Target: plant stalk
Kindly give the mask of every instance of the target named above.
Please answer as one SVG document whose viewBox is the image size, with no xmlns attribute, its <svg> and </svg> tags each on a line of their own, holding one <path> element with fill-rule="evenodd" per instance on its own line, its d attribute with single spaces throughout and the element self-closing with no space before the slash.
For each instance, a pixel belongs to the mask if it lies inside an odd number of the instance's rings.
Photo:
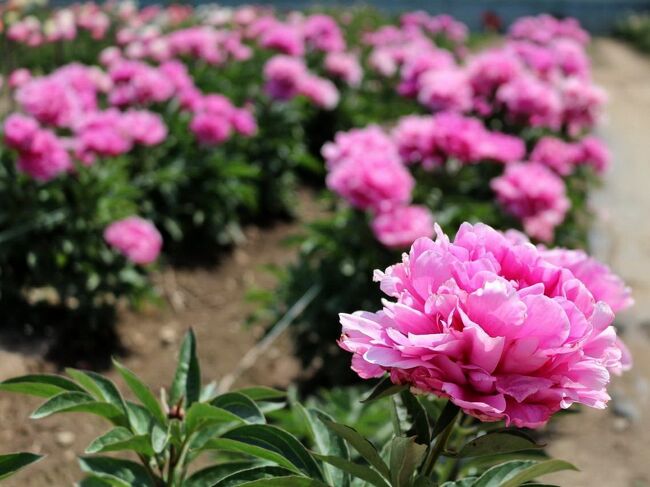
<svg viewBox="0 0 650 487">
<path fill-rule="evenodd" d="M 455 425 L 457 417 L 454 417 L 439 435 L 431 447 L 423 464 L 422 474 L 426 477 L 431 477 L 434 471 L 436 462 L 444 451 Z"/>
</svg>

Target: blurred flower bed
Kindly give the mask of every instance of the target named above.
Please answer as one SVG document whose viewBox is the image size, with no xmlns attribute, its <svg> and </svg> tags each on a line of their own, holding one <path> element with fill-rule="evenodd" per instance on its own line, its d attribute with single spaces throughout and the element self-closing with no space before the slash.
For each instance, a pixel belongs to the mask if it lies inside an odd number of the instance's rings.
<svg viewBox="0 0 650 487">
<path fill-rule="evenodd" d="M 6 309 L 31 309 L 42 300 L 91 316 L 125 298 L 135 303 L 152 293 L 149 276 L 158 261 L 181 262 L 237 245 L 243 224 L 265 224 L 293 214 L 297 184 L 326 188 L 324 198 L 334 214 L 306 229 L 298 263 L 282 273 L 280 288 L 266 308 L 278 314 L 315 285 L 321 292 L 296 324 L 298 348 L 309 365 L 328 358 L 338 331 L 336 312 L 378 305 L 376 294 L 365 284 L 373 269 L 386 267 L 419 236 L 432 236 L 434 222 L 451 229 L 466 221 L 482 221 L 500 229 L 517 228 L 539 243 L 584 248 L 590 220 L 587 196 L 609 164 L 609 152 L 591 133 L 601 114 L 606 94 L 592 82 L 586 48 L 590 36 L 574 21 L 543 16 L 518 20 L 500 44 L 483 48 L 461 23 L 447 16 L 413 12 L 395 19 L 366 8 L 329 12 L 277 12 L 265 7 L 217 8 L 174 5 L 137 8 L 131 3 L 78 4 L 63 9 L 12 1 L 2 7 L 3 82 L 7 101 L 0 152 L 0 245 L 1 299 Z"/>
<path fill-rule="evenodd" d="M 648 14 L 636 13 L 638 14 L 631 15 L 618 23 L 615 33 L 619 37 L 629 42 L 642 51 L 646 52 L 650 52 L 650 15 Z"/>
</svg>

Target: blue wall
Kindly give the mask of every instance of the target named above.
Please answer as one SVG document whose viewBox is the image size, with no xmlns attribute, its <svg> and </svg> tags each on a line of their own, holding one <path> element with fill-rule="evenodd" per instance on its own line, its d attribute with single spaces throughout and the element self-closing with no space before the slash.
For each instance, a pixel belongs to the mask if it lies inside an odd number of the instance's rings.
<svg viewBox="0 0 650 487">
<path fill-rule="evenodd" d="M 273 1 L 259 1 L 253 3 L 274 5 L 280 8 L 299 8 L 317 5 L 330 6 L 358 4 L 372 4 L 384 10 L 396 12 L 421 9 L 433 13 L 448 13 L 468 24 L 471 29 L 479 29 L 481 25 L 481 16 L 486 10 L 494 11 L 508 24 L 518 17 L 540 13 L 552 13 L 556 15 L 577 17 L 588 31 L 596 33 L 609 33 L 616 21 L 632 12 L 650 11 L 650 0 L 400 0 L 349 1 L 331 0 L 275 0 Z M 248 2 L 233 0 L 218 2 L 224 5 L 240 5 Z"/>
</svg>

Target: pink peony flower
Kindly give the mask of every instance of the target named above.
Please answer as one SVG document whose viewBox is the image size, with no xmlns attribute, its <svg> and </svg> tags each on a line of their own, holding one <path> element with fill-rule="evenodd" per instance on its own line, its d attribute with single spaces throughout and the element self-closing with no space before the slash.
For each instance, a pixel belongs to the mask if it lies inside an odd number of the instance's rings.
<svg viewBox="0 0 650 487">
<path fill-rule="evenodd" d="M 17 164 L 18 170 L 29 175 L 38 181 L 45 182 L 49 181 L 64 173 L 68 172 L 73 169 L 73 163 L 63 143 L 52 131 L 40 129 L 32 137 L 28 150 L 19 152 Z"/>
<path fill-rule="evenodd" d="M 147 146 L 151 146 L 159 144 L 167 138 L 167 128 L 160 115 L 146 110 L 129 110 L 121 116 L 121 127 L 130 137 L 135 143 Z"/>
<path fill-rule="evenodd" d="M 562 179 L 540 163 L 515 163 L 507 166 L 503 175 L 491 181 L 491 187 L 495 192 L 499 202 L 507 212 L 521 219 L 525 231 L 530 236 L 546 242 L 553 240 L 555 227 L 563 222 L 566 214 L 570 207 L 570 203 L 566 195 L 566 188 Z"/>
<path fill-rule="evenodd" d="M 570 270 L 550 263 L 531 243 L 512 241 L 486 225 L 464 223 L 452 243 L 437 226 L 437 240 L 418 238 L 402 262 L 375 274 L 383 292 L 395 300 L 385 301 L 382 311 L 340 315 L 343 331 L 339 345 L 353 354 L 352 367 L 362 378 L 379 377 L 388 372 L 393 383 L 410 385 L 414 390 L 447 398 L 467 413 L 483 421 L 505 421 L 507 425 L 535 428 L 544 425 L 554 413 L 577 403 L 604 409 L 609 399 L 606 388 L 611 374 L 627 368 L 626 352 L 621 346 L 612 323 L 614 315 L 607 303 L 597 300 Z"/>
<path fill-rule="evenodd" d="M 352 129 L 346 132 L 337 132 L 333 142 L 327 142 L 322 148 L 321 153 L 325 160 L 328 170 L 332 170 L 340 164 L 348 160 L 356 160 L 364 157 L 369 153 L 385 154 L 386 156 L 395 160 L 399 160 L 396 151 L 395 145 L 389 136 L 378 125 L 370 125 L 363 128 Z"/>
<path fill-rule="evenodd" d="M 567 127 L 569 134 L 575 136 L 580 134 L 586 130 L 593 128 L 599 121 L 601 117 L 602 109 L 607 100 L 607 96 L 603 89 L 595 85 L 588 81 L 575 77 L 564 79 L 560 85 L 560 89 L 562 104 L 562 121 Z"/>
<path fill-rule="evenodd" d="M 408 247 L 416 240 L 421 237 L 432 237 L 434 234 L 434 226 L 433 217 L 430 211 L 425 206 L 412 205 L 410 206 L 398 207 L 390 211 L 378 214 L 374 218 L 371 225 L 372 230 L 378 241 L 388 248 L 402 249 Z"/>
<path fill-rule="evenodd" d="M 371 152 L 362 157 L 347 160 L 335 166 L 328 175 L 326 181 L 328 187 L 355 207 L 364 210 L 371 210 L 377 212 L 384 212 L 409 202 L 411 198 L 411 193 L 415 184 L 412 176 L 400 161 L 391 154 L 385 154 L 377 152 Z"/>
<path fill-rule="evenodd" d="M 330 53 L 343 51 L 345 48 L 345 41 L 342 33 L 336 21 L 330 16 L 323 14 L 315 14 L 309 16 L 306 20 L 303 27 L 304 35 L 305 39 L 310 46 L 317 50 Z"/>
<path fill-rule="evenodd" d="M 604 173 L 609 167 L 611 163 L 611 154 L 604 142 L 593 136 L 587 136 L 580 141 L 579 145 L 581 152 L 579 163 L 583 165 L 590 165 L 599 174 Z"/>
<path fill-rule="evenodd" d="M 552 169 L 559 174 L 565 176 L 571 174 L 583 154 L 579 146 L 569 143 L 557 138 L 547 136 L 538 141 L 530 155 L 530 160 L 534 162 L 538 162 Z"/>
<path fill-rule="evenodd" d="M 272 98 L 285 101 L 291 99 L 297 95 L 304 78 L 309 75 L 303 60 L 281 55 L 276 55 L 267 62 L 264 67 L 265 90 Z"/>
<path fill-rule="evenodd" d="M 325 69 L 329 75 L 339 78 L 352 87 L 357 87 L 360 85 L 363 75 L 363 71 L 358 58 L 355 54 L 342 52 L 329 52 L 325 58 L 324 65 Z"/>
<path fill-rule="evenodd" d="M 455 68 L 428 71 L 419 78 L 420 87 L 418 95 L 418 101 L 432 111 L 452 111 L 465 112 L 470 110 L 472 106 L 472 92 L 469 80 L 463 70 Z"/>
<path fill-rule="evenodd" d="M 30 148 L 33 138 L 40 129 L 39 125 L 33 118 L 17 113 L 13 113 L 6 118 L 4 124 L 4 139 L 7 145 L 12 148 L 19 151 L 26 151 Z"/>
<path fill-rule="evenodd" d="M 226 141 L 230 136 L 232 131 L 232 127 L 228 119 L 224 117 L 205 112 L 200 112 L 193 117 L 190 123 L 189 127 L 200 143 L 211 145 L 217 145 Z"/>
<path fill-rule="evenodd" d="M 409 57 L 403 65 L 400 72 L 401 81 L 397 88 L 399 95 L 410 97 L 416 97 L 422 85 L 421 80 L 422 76 L 431 71 L 450 69 L 456 66 L 452 54 L 445 50 L 437 48 L 433 46 L 427 49 Z"/>
<path fill-rule="evenodd" d="M 8 79 L 8 86 L 12 89 L 16 89 L 22 86 L 31 80 L 32 78 L 30 71 L 25 68 L 18 68 L 11 72 Z"/>
<path fill-rule="evenodd" d="M 335 85 L 329 80 L 316 76 L 310 75 L 302 78 L 299 88 L 299 93 L 307 98 L 315 105 L 326 110 L 333 110 L 338 104 L 340 97 L 339 93 Z"/>
<path fill-rule="evenodd" d="M 134 263 L 143 265 L 154 262 L 159 256 L 162 246 L 162 238 L 159 232 L 153 224 L 149 221 L 136 216 L 132 216 L 112 223 L 104 230 L 104 239 L 108 244 L 116 249 Z"/>
<path fill-rule="evenodd" d="M 530 75 L 521 75 L 501 86 L 498 90 L 496 96 L 497 101 L 504 106 L 507 111 L 507 116 L 511 122 L 536 127 L 546 127 L 557 130 L 561 125 L 562 113 L 562 102 L 555 90 L 546 83 Z"/>
<path fill-rule="evenodd" d="M 267 30 L 262 36 L 260 42 L 261 47 L 278 51 L 289 56 L 302 56 L 305 50 L 304 41 L 300 32 L 296 27 L 279 23 L 277 25 Z"/>
</svg>

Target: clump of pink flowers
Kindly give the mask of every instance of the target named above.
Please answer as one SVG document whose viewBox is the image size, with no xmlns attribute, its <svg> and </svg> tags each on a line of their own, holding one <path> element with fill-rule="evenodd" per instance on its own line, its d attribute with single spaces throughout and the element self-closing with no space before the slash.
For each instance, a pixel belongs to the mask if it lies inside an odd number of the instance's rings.
<svg viewBox="0 0 650 487">
<path fill-rule="evenodd" d="M 398 249 L 402 249 L 406 248 L 416 240 L 421 237 L 431 237 L 434 233 L 434 221 L 433 216 L 428 208 L 418 205 L 412 205 L 408 206 L 400 206 L 388 211 L 375 215 L 371 224 L 371 228 L 378 241 L 383 245 L 389 248 Z"/>
<path fill-rule="evenodd" d="M 127 218 L 113 222 L 104 230 L 104 239 L 108 244 L 116 249 L 134 263 L 142 265 L 149 264 L 155 261 L 159 256 L 163 243 L 161 235 L 154 225 L 149 221 L 136 216 L 132 216 Z"/>
<path fill-rule="evenodd" d="M 536 428 L 545 424 L 553 414 L 576 403 L 603 409 L 610 398 L 606 390 L 611 374 L 618 374 L 630 367 L 629 354 L 620 341 L 613 326 L 614 313 L 607 301 L 600 301 L 572 269 L 552 259 L 524 239 L 510 238 L 484 224 L 463 224 L 452 242 L 438 226 L 435 242 L 425 237 L 416 241 L 402 262 L 374 274 L 383 292 L 394 301 L 384 301 L 384 308 L 376 313 L 364 311 L 341 315 L 342 333 L 339 346 L 353 354 L 351 367 L 363 378 L 379 377 L 387 373 L 393 383 L 409 385 L 413 391 L 446 397 L 468 414 L 485 421 L 505 421 L 507 425 Z"/>
</svg>

